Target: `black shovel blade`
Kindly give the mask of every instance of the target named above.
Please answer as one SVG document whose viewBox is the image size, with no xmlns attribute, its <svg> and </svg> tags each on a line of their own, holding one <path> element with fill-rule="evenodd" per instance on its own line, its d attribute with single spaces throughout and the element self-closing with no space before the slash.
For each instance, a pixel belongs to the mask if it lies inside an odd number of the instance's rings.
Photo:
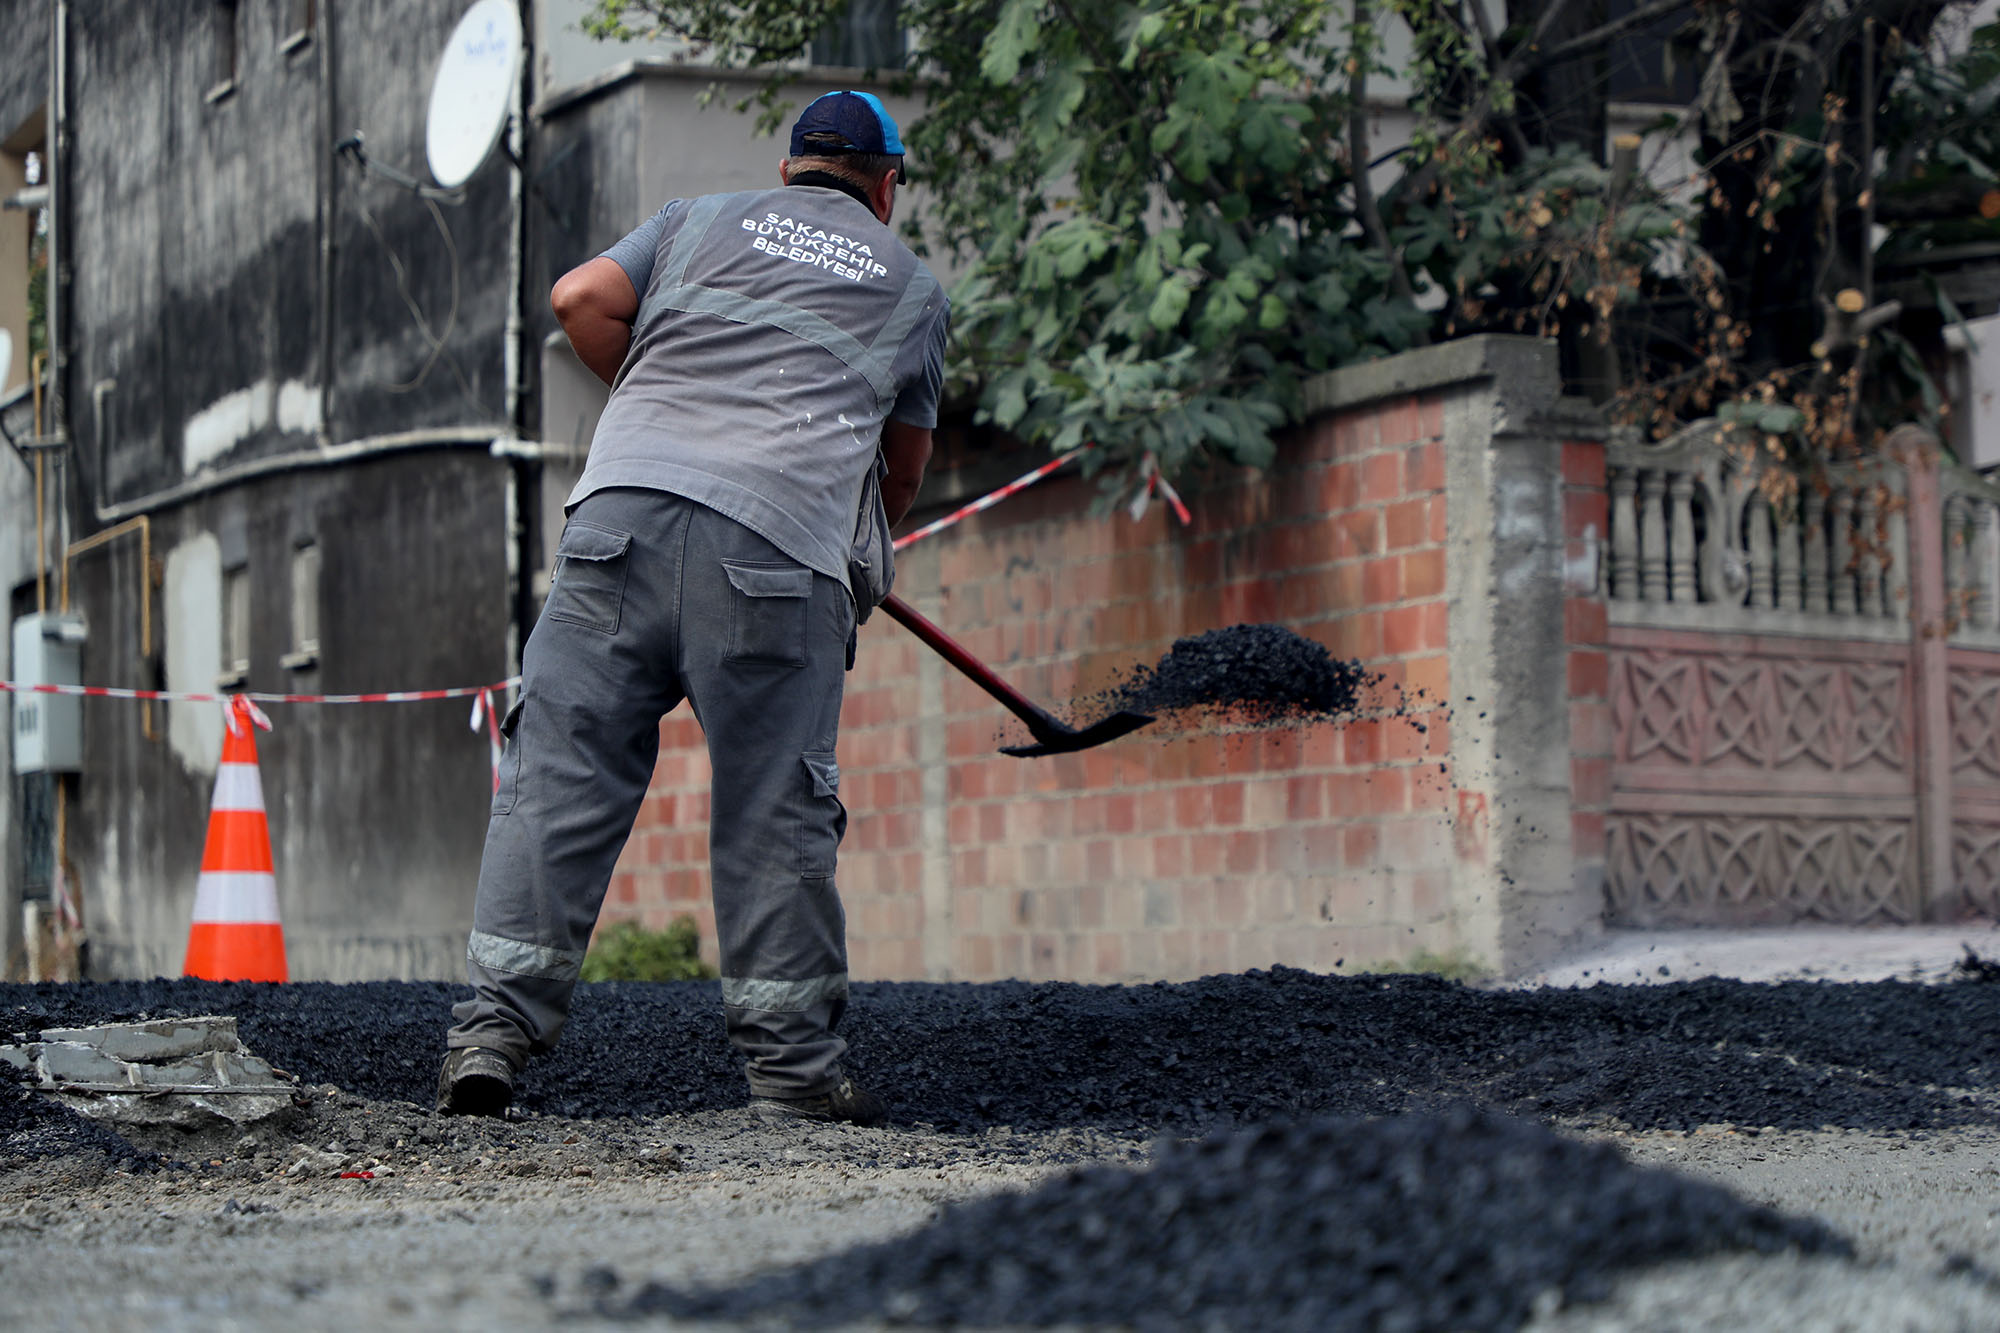
<svg viewBox="0 0 2000 1333">
<path fill-rule="evenodd" d="M 1129 711 L 1118 711 L 1080 730 L 1052 723 L 1036 729 L 1040 733 L 1035 744 L 1002 747 L 1000 753 L 1015 757 L 1034 757 L 1078 751 L 1116 740 L 1153 722 L 1152 716 Z"/>
</svg>

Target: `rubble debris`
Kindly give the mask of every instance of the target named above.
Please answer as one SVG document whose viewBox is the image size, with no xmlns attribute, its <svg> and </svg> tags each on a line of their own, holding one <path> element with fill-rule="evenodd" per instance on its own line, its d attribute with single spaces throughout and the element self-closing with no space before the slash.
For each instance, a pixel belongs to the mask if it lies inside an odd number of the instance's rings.
<svg viewBox="0 0 2000 1333">
<path fill-rule="evenodd" d="M 73 1028 L 45 1028 L 33 1038 L 0 1047 L 0 1062 L 15 1068 L 38 1091 L 57 1098 L 88 1117 L 114 1124 L 203 1128 L 219 1123 L 249 1124 L 290 1108 L 297 1083 L 243 1046 L 233 1017 L 208 1015 Z"/>
</svg>

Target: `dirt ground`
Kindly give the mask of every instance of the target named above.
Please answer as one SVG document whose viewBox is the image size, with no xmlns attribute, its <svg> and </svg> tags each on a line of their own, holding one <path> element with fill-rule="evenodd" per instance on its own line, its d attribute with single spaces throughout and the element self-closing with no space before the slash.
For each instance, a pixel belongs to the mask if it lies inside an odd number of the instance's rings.
<svg viewBox="0 0 2000 1333">
<path fill-rule="evenodd" d="M 1216 978 L 1180 987 L 880 987 L 862 997 L 875 1067 L 893 1084 L 905 1030 L 974 1047 L 962 1077 L 943 1055 L 914 1100 L 928 1116 L 885 1128 L 766 1127 L 703 1070 L 727 1053 L 676 1052 L 670 1098 L 645 1114 L 573 1114 L 584 1057 L 557 1066 L 508 1122 L 432 1116 L 417 1089 L 431 1077 L 430 1055 L 380 1034 L 406 1030 L 435 1040 L 423 988 L 0 988 L 0 1031 L 83 1017 L 211 1011 L 231 999 L 254 1051 L 315 1027 L 288 1058 L 307 1075 L 298 1106 L 252 1131 L 163 1131 L 133 1138 L 164 1167 L 71 1145 L 37 1151 L 0 1131 L 0 1325 L 90 1329 L 739 1327 L 739 1319 L 674 1320 L 660 1291 L 748 1290 L 790 1270 L 851 1266 L 866 1298 L 828 1306 L 838 1327 L 981 1325 L 923 1311 L 972 1309 L 1009 1281 L 1071 1283 L 1001 1214 L 968 1214 L 968 1203 L 1013 1191 L 1037 1208 L 1088 1278 L 1092 1238 L 1126 1225 L 1159 1237 L 1158 1268 L 1188 1263 L 1171 1247 L 1243 1243 L 1247 1215 L 1201 1209 L 1185 1142 L 1286 1119 L 1263 1108 L 1282 1100 L 1333 1130 L 1228 1159 L 1274 1230 L 1311 1232 L 1326 1265 L 1405 1267 L 1402 1279 L 1467 1289 L 1480 1282 L 1528 1283 L 1484 1315 L 1448 1322 L 1274 1318 L 1265 1327 L 1528 1327 L 1536 1330 L 2000 1329 L 2000 986 L 1981 982 L 1600 987 L 1575 992 L 1482 992 L 1419 978 Z M 1784 1244 L 1785 1233 L 1753 1217 L 1750 1240 L 1714 1253 L 1618 1262 L 1545 1282 L 1532 1262 L 1480 1275 L 1438 1237 L 1459 1227 L 1502 1246 L 1510 1233 L 1617 1230 L 1631 1257 L 1685 1251 L 1721 1199 L 1824 1224 L 1830 1245 Z M 937 1237 L 985 1220 L 984 1243 L 1027 1275 L 981 1270 L 986 1284 L 955 1305 L 925 1306 L 881 1277 L 909 1254 L 927 1300 L 967 1271 L 940 1262 Z M 1006 1027 L 1016 1019 L 1060 1042 L 1084 1020 L 1135 1010 L 1134 1029 L 1178 1031 L 1169 1048 L 1062 1061 Z M 695 989 L 606 990 L 578 1017 L 585 1050 L 603 1050 L 607 1023 L 662 1024 L 712 998 Z M 1147 1267 L 1143 1240 L 1100 1280 L 1131 1288 L 1122 1319 L 1136 1328 L 1247 1328 L 1217 1306 L 1177 1306 L 1124 1270 Z M 1179 1162 L 1172 1209 L 1125 1220 L 1092 1214 L 1122 1176 Z M 322 1079 L 326 1031 L 376 1024 L 374 1074 Z M 976 1036 L 1012 1045 L 1015 1079 L 1037 1074 L 1055 1111 L 995 1118 L 1036 1103 L 1005 1085 Z M 1325 1229 L 1381 1227 L 1381 1206 L 1399 1209 L 1387 1234 L 1395 1259 L 1359 1257 Z M 1484 1172 L 1480 1134 L 1494 1124 L 1533 1170 Z M 746 1326 L 820 1323 L 811 1304 L 772 1305 Z M 1302 1145 L 1350 1135 L 1355 1153 L 1337 1163 L 1300 1155 Z M 1236 1115 L 1227 1099 L 1251 1070 L 1275 1071 Z M 1576 1214 L 1598 1189 L 1629 1202 L 1597 1222 Z M 1422 1119 L 1459 1098 L 1496 1120 Z M 1296 1190 L 1272 1194 L 1272 1163 L 1298 1157 Z M 1336 1040 L 1342 1060 L 1302 1054 L 1298 1033 Z M 1275 1280 L 1253 1255 L 1234 1259 L 1248 1286 Z M 1120 1100 L 1124 1062 L 1152 1071 Z M 1620 1065 L 1618 1077 L 1579 1083 L 1579 1068 Z M 1400 1138 L 1369 1139 L 1381 1127 L 1416 1126 Z"/>
<path fill-rule="evenodd" d="M 507 1125 L 440 1122 L 407 1106 L 373 1103 L 323 1087 L 291 1123 L 218 1147 L 207 1169 L 120 1176 L 86 1162 L 15 1170 L 0 1179 L 0 1312 L 10 1324 L 62 1329 L 262 1329 L 631 1327 L 601 1313 L 644 1282 L 720 1287 L 925 1226 L 948 1204 L 999 1190 L 1023 1190 L 1085 1162 L 1143 1163 L 1148 1146 L 1116 1137 L 1055 1132 L 969 1136 L 908 1129 L 768 1129 L 742 1111 L 613 1123 L 534 1119 Z M 1746 1198 L 1825 1220 L 1857 1243 L 1855 1260 L 1735 1254 L 1644 1270 L 1619 1280 L 1605 1302 L 1539 1310 L 1531 1329 L 1991 1329 L 2000 1326 L 2000 1133 L 1984 1128 L 1914 1135 L 1846 1131 L 1602 1134 L 1636 1162 L 1669 1166 L 1722 1184 Z"/>
</svg>

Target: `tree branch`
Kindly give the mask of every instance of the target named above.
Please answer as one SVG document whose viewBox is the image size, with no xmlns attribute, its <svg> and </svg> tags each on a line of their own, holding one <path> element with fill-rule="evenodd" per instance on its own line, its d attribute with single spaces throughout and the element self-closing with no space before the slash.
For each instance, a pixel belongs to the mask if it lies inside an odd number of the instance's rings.
<svg viewBox="0 0 2000 1333">
<path fill-rule="evenodd" d="M 1498 71 L 1504 68 L 1505 62 L 1483 0 L 1470 0 L 1469 6 L 1491 69 Z M 1498 127 L 1517 163 L 1525 160 L 1528 155 L 1527 140 L 1515 117 L 1510 114 L 1498 118 Z"/>
<path fill-rule="evenodd" d="M 1569 8 L 1570 0 L 1549 0 L 1528 40 L 1509 54 L 1506 65 L 1502 70 L 1496 70 L 1496 79 L 1503 76 L 1511 80 L 1545 62 L 1531 63 L 1526 59 L 1528 54 L 1539 49 L 1541 43 Z M 1480 12 L 1479 7 L 1483 0 L 1472 0 L 1475 12 Z"/>
<path fill-rule="evenodd" d="M 1970 176 L 1926 184 L 1878 182 L 1874 187 L 1877 218 L 1882 221 L 1917 222 L 1985 217 L 1988 207 L 2000 213 L 2000 189 Z"/>
<path fill-rule="evenodd" d="M 1543 53 L 1532 68 L 1543 66 L 1602 47 L 1631 31 L 1690 7 L 1687 0 L 1653 0 L 1623 17 L 1565 41 Z M 1532 38 L 1529 47 L 1535 44 Z"/>
<path fill-rule="evenodd" d="M 1349 115 L 1349 161 L 1357 214 L 1365 232 L 1388 264 L 1390 285 L 1396 296 L 1414 306 L 1416 298 L 1403 263 L 1383 223 L 1369 177 L 1367 113 L 1365 96 L 1367 62 L 1357 57 L 1352 78 Z M 1359 32 L 1371 22 L 1370 0 L 1353 0 L 1352 30 Z"/>
</svg>

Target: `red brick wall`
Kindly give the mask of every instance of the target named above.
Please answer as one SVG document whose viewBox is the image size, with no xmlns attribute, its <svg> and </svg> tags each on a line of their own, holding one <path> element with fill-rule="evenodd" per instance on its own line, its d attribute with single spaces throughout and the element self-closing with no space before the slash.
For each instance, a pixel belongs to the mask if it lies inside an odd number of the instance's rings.
<svg viewBox="0 0 2000 1333">
<path fill-rule="evenodd" d="M 1277 620 L 1382 673 L 1388 703 L 1399 685 L 1418 697 L 1408 716 L 1234 736 L 1159 727 L 1090 752 L 1024 761 L 994 753 L 1023 732 L 994 702 L 882 615 L 865 626 L 844 709 L 840 756 L 851 823 L 840 862 L 855 977 L 1171 978 L 1282 963 L 1323 969 L 1390 962 L 1461 947 L 1450 894 L 1453 865 L 1484 825 L 1468 823 L 1454 841 L 1450 733 L 1442 399 L 1410 393 L 1318 419 L 1297 433 L 1268 475 L 1235 474 L 1192 500 L 1193 525 L 1183 528 L 1157 504 L 1142 518 L 1089 516 L 1092 483 L 1073 478 L 1046 483 L 904 553 L 897 590 L 1030 696 L 1052 706 L 1107 686 L 1136 664 L 1154 662 L 1176 637 L 1241 622 Z M 611 888 L 604 920 L 695 914 L 712 951 L 705 856 L 706 763 L 695 723 L 679 714 L 665 722 L 656 780 Z M 1602 622 L 1581 611 L 1571 629 L 1580 710 L 1602 705 Z"/>
</svg>

